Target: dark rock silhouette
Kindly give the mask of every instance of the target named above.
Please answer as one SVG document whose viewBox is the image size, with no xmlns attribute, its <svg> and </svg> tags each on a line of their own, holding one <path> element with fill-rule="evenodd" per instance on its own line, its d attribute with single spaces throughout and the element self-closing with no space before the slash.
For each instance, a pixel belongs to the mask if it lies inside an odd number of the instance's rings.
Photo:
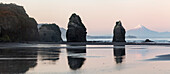
<svg viewBox="0 0 170 74">
<path fill-rule="evenodd" d="M 0 25 L 0 36 L 2 36 L 2 29 Z"/>
<path fill-rule="evenodd" d="M 86 29 L 83 23 L 82 22 L 80 17 L 74 13 L 74 15 L 73 13 L 69 19 L 68 28 L 68 29 L 66 33 L 67 42 L 86 42 L 86 33 L 87 35 Z"/>
<path fill-rule="evenodd" d="M 43 24 L 39 29 L 39 34 L 41 43 L 42 42 L 62 42 L 63 41 L 61 37 L 61 32 L 59 26 L 55 24 Z"/>
<path fill-rule="evenodd" d="M 152 41 L 148 39 L 147 39 L 143 42 L 155 42 L 153 41 Z"/>
<path fill-rule="evenodd" d="M 125 39 L 125 34 L 126 32 L 122 25 L 121 21 L 117 21 L 115 27 L 114 26 L 114 31 L 113 42 L 126 42 Z"/>
<path fill-rule="evenodd" d="M 2 4 L 1 2 L 0 7 L 0 22 L 1 32 L 0 41 L 9 41 L 13 42 L 28 41 L 38 41 L 38 36 L 37 21 L 36 23 L 35 19 L 29 17 L 26 13 L 26 12 L 22 6 L 19 6 L 15 4 Z"/>
<path fill-rule="evenodd" d="M 114 46 L 113 51 L 114 49 L 114 52 L 115 60 L 117 64 L 122 63 L 123 60 L 125 55 L 125 45 L 121 46 Z"/>
<path fill-rule="evenodd" d="M 76 56 L 68 56 L 67 59 L 68 57 L 68 62 L 70 69 L 75 70 L 80 69 L 84 63 L 84 61 L 87 59 L 82 57 Z M 86 47 L 81 47 L 83 48 L 67 48 L 67 53 L 70 54 L 75 54 L 86 53 Z M 74 44 L 73 46 L 75 46 Z M 85 44 L 84 46 L 86 46 Z"/>
<path fill-rule="evenodd" d="M 2 41 L 6 41 L 2 38 L 2 34 L 3 30 L 1 24 L 0 27 L 0 35 L 1 39 L 0 37 L 0 42 Z"/>
<path fill-rule="evenodd" d="M 0 74 L 19 74 L 26 73 L 30 68 L 34 68 L 37 64 L 37 50 L 35 49 L 20 49 L 16 48 L 18 49 L 0 49 L 0 58 L 9 58 L 7 59 L 0 59 Z"/>
</svg>

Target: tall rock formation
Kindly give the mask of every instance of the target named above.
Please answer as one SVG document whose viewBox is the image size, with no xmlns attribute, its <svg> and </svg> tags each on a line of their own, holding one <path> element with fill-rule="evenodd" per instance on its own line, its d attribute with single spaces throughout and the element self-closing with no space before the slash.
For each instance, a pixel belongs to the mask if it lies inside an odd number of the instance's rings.
<svg viewBox="0 0 170 74">
<path fill-rule="evenodd" d="M 38 34 L 37 21 L 36 23 L 35 19 L 29 17 L 26 13 L 26 12 L 22 6 L 19 6 L 15 4 L 2 4 L 1 2 L 0 7 L 0 31 L 1 29 L 0 34 L 0 41 L 9 41 L 13 42 L 28 41 L 37 41 L 38 39 Z"/>
<path fill-rule="evenodd" d="M 115 27 L 114 26 L 114 31 L 113 42 L 126 42 L 125 39 L 125 34 L 126 32 L 122 25 L 121 21 L 117 21 Z"/>
<path fill-rule="evenodd" d="M 74 13 L 74 15 L 73 13 L 69 19 L 68 28 L 68 29 L 66 33 L 67 42 L 86 42 L 86 33 L 87 35 L 86 29 L 83 23 L 82 22 L 80 17 Z"/>
<path fill-rule="evenodd" d="M 42 42 L 62 42 L 63 41 L 61 37 L 61 32 L 59 26 L 55 24 L 43 24 L 39 29 L 39 34 L 41 43 Z"/>
</svg>

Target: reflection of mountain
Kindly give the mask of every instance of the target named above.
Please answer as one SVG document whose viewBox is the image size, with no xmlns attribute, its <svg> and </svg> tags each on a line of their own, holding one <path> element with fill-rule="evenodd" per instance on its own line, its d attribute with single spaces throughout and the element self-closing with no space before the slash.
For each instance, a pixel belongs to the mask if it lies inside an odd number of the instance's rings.
<svg viewBox="0 0 170 74">
<path fill-rule="evenodd" d="M 36 50 L 28 49 L 0 49 L 0 73 L 3 73 L 1 74 L 6 73 L 4 74 L 8 73 L 6 74 L 19 73 L 24 73 L 28 71 L 30 67 L 31 68 L 35 67 L 37 64 L 37 52 Z"/>
<path fill-rule="evenodd" d="M 114 54 L 116 63 L 119 64 L 117 63 L 122 63 L 125 55 L 125 45 L 121 46 L 114 46 Z"/>
<path fill-rule="evenodd" d="M 81 68 L 84 63 L 84 62 L 86 59 L 82 57 L 78 56 L 68 56 L 67 59 L 68 57 L 68 62 L 69 66 L 72 70 L 76 70 L 80 68 Z M 77 54 L 86 53 L 86 48 L 67 48 L 67 53 L 70 54 L 74 54 L 72 55 Z"/>
<path fill-rule="evenodd" d="M 170 32 L 159 32 L 153 31 L 141 25 L 138 25 L 138 26 L 132 29 L 127 31 L 126 35 L 130 35 L 140 37 L 170 37 Z"/>
</svg>

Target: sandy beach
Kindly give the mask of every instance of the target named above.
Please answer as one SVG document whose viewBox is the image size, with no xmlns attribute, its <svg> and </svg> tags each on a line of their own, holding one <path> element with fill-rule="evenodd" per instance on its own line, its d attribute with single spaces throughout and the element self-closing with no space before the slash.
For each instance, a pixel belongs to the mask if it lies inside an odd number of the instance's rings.
<svg viewBox="0 0 170 74">
<path fill-rule="evenodd" d="M 86 45 L 82 44 L 82 45 L 75 46 L 76 43 L 75 44 L 71 43 L 68 45 L 64 43 L 60 44 L 50 43 L 18 43 L 2 43 L 4 44 L 0 44 L 0 53 L 1 51 L 0 57 L 1 55 L 0 60 L 1 60 L 0 65 L 1 73 L 49 73 L 70 74 L 77 74 L 75 73 L 84 74 L 90 74 L 94 73 L 105 74 L 110 74 L 114 73 L 119 74 L 131 73 L 136 74 L 141 74 L 145 73 L 148 74 L 152 73 L 159 74 L 170 73 L 170 70 L 168 66 L 170 60 L 169 55 L 170 57 L 170 47 L 167 43 L 167 45 L 158 44 L 156 45 L 150 44 L 148 43 L 144 45 L 140 44 L 136 45 L 137 44 L 128 44 L 124 46 L 117 46 L 109 44 L 108 45 L 103 43 L 92 44 L 88 43 Z M 9 70 L 9 66 L 11 68 L 15 68 L 14 70 L 12 69 Z M 22 67 L 22 65 L 25 65 L 25 63 L 27 67 Z M 71 46 L 70 44 L 75 45 Z"/>
</svg>

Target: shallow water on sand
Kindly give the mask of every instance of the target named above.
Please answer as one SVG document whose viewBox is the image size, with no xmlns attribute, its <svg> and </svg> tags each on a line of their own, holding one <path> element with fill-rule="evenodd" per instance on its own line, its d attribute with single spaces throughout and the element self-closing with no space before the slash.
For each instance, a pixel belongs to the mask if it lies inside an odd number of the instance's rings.
<svg viewBox="0 0 170 74">
<path fill-rule="evenodd" d="M 0 72 L 3 73 L 39 73 L 39 74 L 43 73 L 48 74 L 52 73 L 63 74 L 92 74 L 96 73 L 101 74 L 111 74 L 115 73 L 122 74 L 128 73 L 129 74 L 133 73 L 134 74 L 141 74 L 146 73 L 144 74 L 157 73 L 170 73 L 170 67 L 169 69 L 170 61 L 170 46 L 165 46 L 143 45 L 129 45 L 123 46 L 101 45 L 97 45 L 75 46 L 71 46 L 55 44 L 34 44 L 30 45 L 24 45 L 28 47 L 22 48 L 25 46 L 23 45 L 18 47 L 20 48 L 12 48 L 8 47 L 4 48 L 0 48 Z M 40 47 L 38 48 L 30 48 L 32 47 Z"/>
</svg>

